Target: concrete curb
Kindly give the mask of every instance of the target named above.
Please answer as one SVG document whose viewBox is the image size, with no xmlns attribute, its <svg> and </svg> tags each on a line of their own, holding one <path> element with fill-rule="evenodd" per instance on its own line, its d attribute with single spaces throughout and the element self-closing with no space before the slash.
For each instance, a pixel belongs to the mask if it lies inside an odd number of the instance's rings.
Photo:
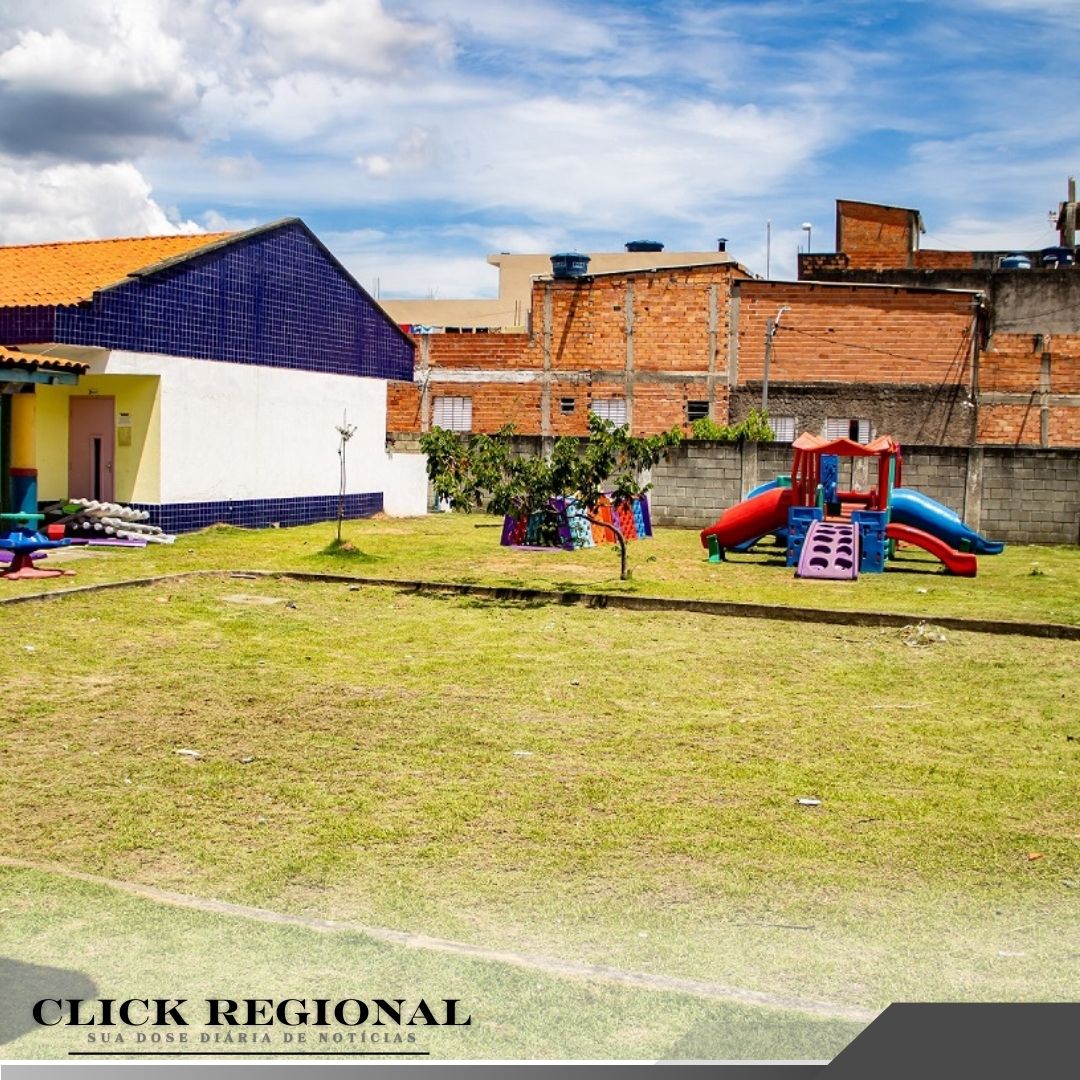
<svg viewBox="0 0 1080 1080">
<path fill-rule="evenodd" d="M 203 577 L 265 578 L 392 588 L 413 593 L 471 596 L 498 602 L 525 601 L 595 608 L 688 613 L 702 615 L 879 628 L 899 628 L 924 623 L 955 631 L 1080 641 L 1080 626 L 951 616 L 822 609 L 739 602 L 558 591 L 530 588 L 387 578 L 376 578 L 318 572 L 255 570 L 200 570 L 74 587 L 47 592 L 0 598 L 0 605 L 50 600 L 114 589 L 144 586 Z"/>
</svg>

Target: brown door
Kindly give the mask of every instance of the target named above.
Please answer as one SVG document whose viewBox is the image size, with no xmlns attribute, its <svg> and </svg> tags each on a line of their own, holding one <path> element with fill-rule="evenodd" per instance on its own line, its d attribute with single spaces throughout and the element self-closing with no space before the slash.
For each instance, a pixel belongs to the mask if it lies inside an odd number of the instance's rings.
<svg viewBox="0 0 1080 1080">
<path fill-rule="evenodd" d="M 110 502 L 114 497 L 114 482 L 115 426 L 113 398 L 96 396 L 80 397 L 72 396 L 69 400 L 69 457 L 68 498 L 87 498 Z"/>
</svg>

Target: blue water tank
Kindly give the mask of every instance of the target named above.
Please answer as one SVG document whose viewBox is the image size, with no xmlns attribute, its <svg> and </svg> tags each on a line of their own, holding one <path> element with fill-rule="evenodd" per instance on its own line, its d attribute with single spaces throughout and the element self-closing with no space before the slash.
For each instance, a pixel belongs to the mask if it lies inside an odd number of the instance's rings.
<svg viewBox="0 0 1080 1080">
<path fill-rule="evenodd" d="M 661 252 L 665 249 L 662 242 L 647 240 L 630 241 L 625 244 L 626 251 L 635 253 L 644 252 Z"/>
<path fill-rule="evenodd" d="M 1000 269 L 1023 270 L 1027 270 L 1031 269 L 1031 260 L 1027 255 L 1020 253 L 1015 253 L 1002 258 L 999 265 Z"/>
<path fill-rule="evenodd" d="M 579 278 L 587 275 L 590 260 L 589 256 L 575 252 L 555 254 L 551 256 L 552 276 L 558 279 L 566 279 Z"/>
<path fill-rule="evenodd" d="M 1052 268 L 1071 266 L 1075 263 L 1072 250 L 1066 247 L 1049 247 L 1040 252 L 1040 262 L 1043 267 Z"/>
</svg>

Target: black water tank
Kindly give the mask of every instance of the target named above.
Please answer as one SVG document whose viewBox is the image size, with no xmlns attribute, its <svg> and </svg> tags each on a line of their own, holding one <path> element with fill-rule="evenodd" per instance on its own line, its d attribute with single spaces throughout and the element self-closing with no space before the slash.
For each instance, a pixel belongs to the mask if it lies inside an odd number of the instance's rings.
<svg viewBox="0 0 1080 1080">
<path fill-rule="evenodd" d="M 556 254 L 551 256 L 552 274 L 557 279 L 579 278 L 587 275 L 590 256 L 574 252 Z"/>
<path fill-rule="evenodd" d="M 660 252 L 664 250 L 664 244 L 656 241 L 642 240 L 627 242 L 625 246 L 627 252 Z"/>
</svg>

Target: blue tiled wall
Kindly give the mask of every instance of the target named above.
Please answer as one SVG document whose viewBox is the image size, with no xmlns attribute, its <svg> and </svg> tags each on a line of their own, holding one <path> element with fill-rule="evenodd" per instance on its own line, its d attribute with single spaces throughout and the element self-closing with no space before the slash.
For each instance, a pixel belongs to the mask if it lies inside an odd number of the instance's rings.
<svg viewBox="0 0 1080 1080">
<path fill-rule="evenodd" d="M 243 527 L 266 527 L 275 524 L 285 527 L 335 520 L 338 512 L 338 497 L 333 495 L 272 499 L 237 500 L 183 504 L 131 504 L 134 508 L 150 511 L 150 523 L 160 526 L 167 533 L 189 532 L 220 523 Z M 383 493 L 348 494 L 345 498 L 344 513 L 346 518 L 368 517 L 383 509 Z"/>
<path fill-rule="evenodd" d="M 30 343 L 50 342 L 54 340 L 55 307 L 14 307 L 0 308 L 0 344 L 11 345 Z"/>
<path fill-rule="evenodd" d="M 331 260 L 300 223 L 289 223 L 201 256 L 196 256 L 150 277 L 133 280 L 96 294 L 90 305 L 57 307 L 54 340 L 58 342 L 385 379 L 412 380 L 413 348 L 409 341 Z"/>
</svg>

